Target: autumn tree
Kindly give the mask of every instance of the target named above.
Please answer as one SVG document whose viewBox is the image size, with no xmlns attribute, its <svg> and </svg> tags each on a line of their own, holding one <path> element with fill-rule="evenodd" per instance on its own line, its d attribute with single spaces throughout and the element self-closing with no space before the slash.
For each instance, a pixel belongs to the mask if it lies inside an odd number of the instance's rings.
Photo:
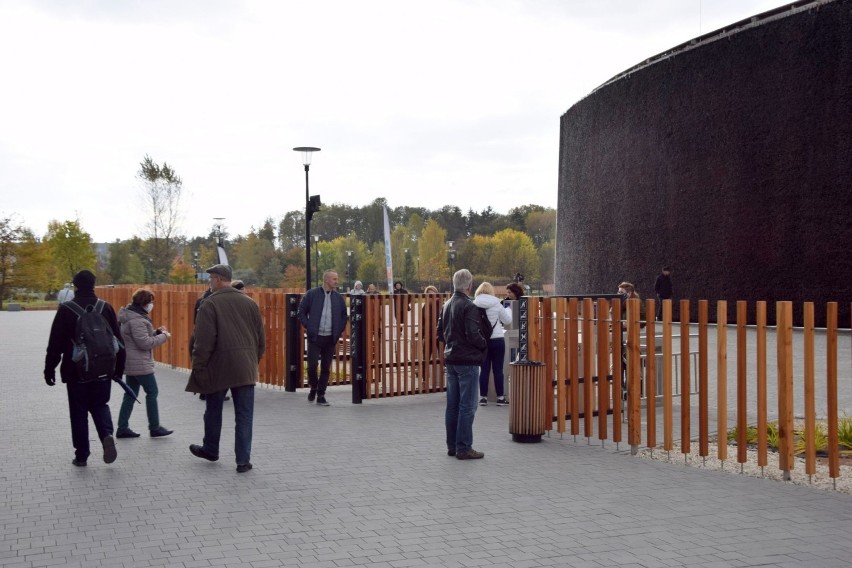
<svg viewBox="0 0 852 568">
<path fill-rule="evenodd" d="M 419 243 L 419 271 L 421 275 L 421 280 L 426 283 L 434 283 L 449 277 L 449 267 L 447 261 L 447 231 L 434 219 L 430 219 L 425 225 Z"/>
<path fill-rule="evenodd" d="M 504 276 L 509 278 L 517 272 L 521 272 L 529 279 L 539 279 L 540 260 L 532 239 L 526 234 L 513 229 L 506 229 L 493 235 L 493 251 L 491 255 L 487 274 L 494 276 Z"/>
<path fill-rule="evenodd" d="M 173 259 L 176 255 L 176 241 L 182 216 L 181 201 L 183 194 L 183 182 L 172 167 L 165 162 L 158 164 L 147 154 L 140 165 L 137 177 L 141 181 L 143 201 L 149 216 L 144 228 L 146 240 L 146 253 L 149 260 L 153 281 L 162 281 L 168 273 Z"/>
<path fill-rule="evenodd" d="M 63 282 L 70 282 L 76 273 L 84 269 L 95 271 L 97 262 L 97 258 L 92 246 L 91 236 L 82 229 L 78 220 L 72 221 L 66 221 L 62 223 L 52 219 L 48 225 L 48 232 L 44 239 L 49 249 L 53 264 L 57 270 L 57 281 L 51 283 L 57 288 L 61 287 Z"/>
<path fill-rule="evenodd" d="M 3 305 L 3 301 L 7 299 L 10 295 L 11 290 L 15 285 L 15 278 L 17 259 L 17 253 L 20 241 L 23 237 L 26 230 L 14 217 L 10 216 L 0 218 L 0 309 Z"/>
</svg>

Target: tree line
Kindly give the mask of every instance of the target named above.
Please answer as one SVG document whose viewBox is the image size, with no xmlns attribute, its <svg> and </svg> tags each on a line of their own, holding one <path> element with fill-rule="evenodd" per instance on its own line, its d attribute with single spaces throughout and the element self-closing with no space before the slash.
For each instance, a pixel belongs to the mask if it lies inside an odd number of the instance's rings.
<svg viewBox="0 0 852 568">
<path fill-rule="evenodd" d="M 99 284 L 150 283 L 194 283 L 197 274 L 217 261 L 216 242 L 222 239 L 236 278 L 244 280 L 249 286 L 302 288 L 305 281 L 305 210 L 289 211 L 278 220 L 267 217 L 245 235 L 230 235 L 225 224 L 213 224 L 208 234 L 189 237 L 181 234 L 183 181 L 167 163 L 158 164 L 146 154 L 136 174 L 147 209 L 147 221 L 142 235 L 96 247 L 78 220 L 50 221 L 46 235 L 39 236 L 14 216 L 0 217 L 0 303 L 15 291 L 54 292 L 84 267 L 97 272 Z M 552 282 L 555 245 L 556 210 L 537 205 L 521 205 L 502 215 L 489 206 L 480 212 L 447 205 L 435 210 L 419 207 L 388 207 L 394 276 L 413 292 L 430 283 L 447 290 L 452 269 L 467 268 L 479 279 L 501 283 L 510 281 L 518 271 L 530 282 Z M 345 289 L 355 281 L 382 283 L 385 279 L 385 255 L 383 213 L 388 201 L 379 197 L 363 207 L 340 204 L 325 205 L 313 216 L 311 252 L 316 275 L 335 268 Z"/>
</svg>

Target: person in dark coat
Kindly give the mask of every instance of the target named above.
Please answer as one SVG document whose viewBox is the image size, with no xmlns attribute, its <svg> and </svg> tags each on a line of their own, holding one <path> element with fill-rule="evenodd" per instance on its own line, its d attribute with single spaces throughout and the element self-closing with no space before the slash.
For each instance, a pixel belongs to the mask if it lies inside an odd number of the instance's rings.
<svg viewBox="0 0 852 568">
<path fill-rule="evenodd" d="M 323 285 L 309 290 L 303 297 L 298 309 L 298 318 L 305 329 L 308 341 L 307 358 L 307 369 L 310 388 L 308 400 L 322 406 L 330 406 L 325 397 L 329 377 L 331 361 L 338 341 L 345 329 L 348 317 L 345 301 L 337 291 L 338 281 L 338 274 L 332 270 L 327 270 L 323 275 Z M 319 360 L 320 372 L 317 376 L 317 366 Z"/>
<path fill-rule="evenodd" d="M 112 380 L 98 380 L 83 382 L 78 365 L 72 361 L 73 342 L 78 316 L 70 307 L 60 305 L 52 324 L 45 360 L 44 379 L 48 386 L 55 386 L 55 369 L 59 363 L 61 380 L 66 386 L 68 396 L 72 438 L 75 454 L 72 464 L 79 467 L 85 467 L 90 453 L 88 416 L 91 416 L 103 448 L 104 463 L 113 463 L 117 457 L 111 413 L 108 405 L 112 384 Z M 94 291 L 96 276 L 88 270 L 82 270 L 73 277 L 75 293 L 72 301 L 84 309 L 97 303 L 98 299 Z M 122 339 L 114 308 L 106 302 L 101 312 L 120 344 Z M 126 354 L 123 348 L 117 352 L 115 368 L 112 379 L 121 378 L 124 372 Z"/>
<path fill-rule="evenodd" d="M 657 276 L 654 287 L 655 293 L 657 297 L 656 320 L 662 320 L 662 300 L 673 298 L 673 290 L 671 276 L 671 268 L 667 266 L 663 268 L 661 274 Z"/>
</svg>

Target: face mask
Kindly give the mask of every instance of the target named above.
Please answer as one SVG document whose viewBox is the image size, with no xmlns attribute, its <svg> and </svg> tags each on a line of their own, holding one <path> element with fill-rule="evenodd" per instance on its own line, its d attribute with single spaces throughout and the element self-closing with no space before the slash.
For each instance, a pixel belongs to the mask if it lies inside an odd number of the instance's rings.
<svg viewBox="0 0 852 568">
<path fill-rule="evenodd" d="M 153 309 L 154 305 L 153 303 L 148 303 L 144 308 L 146 312 L 150 313 Z"/>
</svg>

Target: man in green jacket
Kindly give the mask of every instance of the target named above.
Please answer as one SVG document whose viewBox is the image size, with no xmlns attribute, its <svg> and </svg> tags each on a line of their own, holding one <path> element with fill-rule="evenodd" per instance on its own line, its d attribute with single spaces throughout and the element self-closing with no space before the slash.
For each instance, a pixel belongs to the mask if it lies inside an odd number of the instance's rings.
<svg viewBox="0 0 852 568">
<path fill-rule="evenodd" d="M 207 269 L 213 293 L 200 305 L 194 331 L 195 340 L 192 355 L 192 369 L 186 391 L 206 395 L 206 408 L 204 416 L 204 437 L 202 445 L 190 444 L 190 452 L 197 457 L 213 461 L 218 461 L 223 407 L 226 393 L 230 388 L 236 414 L 235 447 L 237 472 L 243 473 L 253 468 L 250 459 L 252 439 L 254 387 L 258 379 L 258 364 L 265 350 L 265 337 L 262 317 L 258 306 L 250 297 L 231 286 L 232 274 L 229 266 L 218 264 Z"/>
</svg>

